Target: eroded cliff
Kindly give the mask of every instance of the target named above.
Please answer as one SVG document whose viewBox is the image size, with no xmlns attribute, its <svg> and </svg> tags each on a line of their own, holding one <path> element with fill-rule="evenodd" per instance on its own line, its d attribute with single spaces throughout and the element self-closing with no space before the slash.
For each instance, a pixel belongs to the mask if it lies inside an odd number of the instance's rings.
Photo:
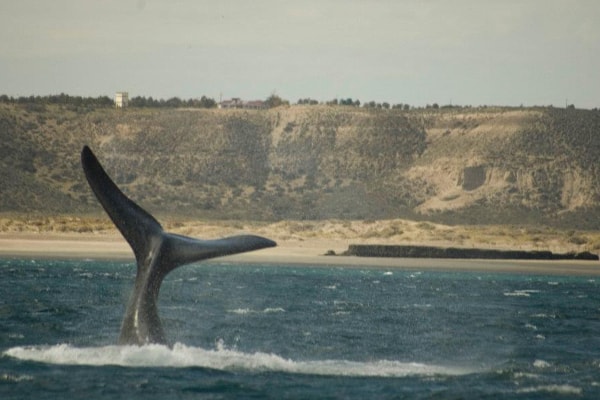
<svg viewBox="0 0 600 400">
<path fill-rule="evenodd" d="M 295 106 L 264 111 L 220 110 L 108 109 L 76 110 L 55 106 L 31 109 L 21 105 L 1 105 L 0 110 L 1 172 L 0 212 L 70 213 L 100 211 L 83 179 L 78 158 L 82 144 L 90 145 L 125 192 L 152 212 L 209 218 L 262 219 L 365 219 L 407 217 L 466 223 L 506 222 L 557 223 L 579 227 L 598 227 L 600 165 L 596 160 L 600 144 L 600 112 L 580 110 L 493 108 L 480 109 L 460 108 L 416 110 L 368 110 L 351 107 Z"/>
</svg>

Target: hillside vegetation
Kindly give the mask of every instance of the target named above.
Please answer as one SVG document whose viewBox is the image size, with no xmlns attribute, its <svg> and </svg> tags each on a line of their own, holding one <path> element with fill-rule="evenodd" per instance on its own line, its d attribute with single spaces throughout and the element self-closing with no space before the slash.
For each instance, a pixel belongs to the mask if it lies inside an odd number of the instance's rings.
<svg viewBox="0 0 600 400">
<path fill-rule="evenodd" d="M 43 214 L 100 214 L 100 209 L 84 179 L 79 160 L 80 147 L 88 143 L 123 191 L 153 213 L 190 218 L 234 219 L 275 221 L 285 219 L 424 219 L 445 223 L 487 224 L 491 223 L 542 224 L 584 229 L 600 228 L 600 162 L 600 111 L 544 108 L 536 109 L 495 108 L 467 109 L 384 110 L 337 106 L 294 106 L 263 110 L 145 109 L 77 108 L 53 105 L 31 107 L 26 104 L 0 104 L 0 212 Z"/>
</svg>

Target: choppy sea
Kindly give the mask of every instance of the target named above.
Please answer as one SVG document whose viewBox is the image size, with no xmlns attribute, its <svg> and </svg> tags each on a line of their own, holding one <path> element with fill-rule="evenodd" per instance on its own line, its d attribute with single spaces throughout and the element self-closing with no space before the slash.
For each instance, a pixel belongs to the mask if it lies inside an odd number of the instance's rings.
<svg viewBox="0 0 600 400">
<path fill-rule="evenodd" d="M 168 275 L 161 288 L 159 310 L 171 346 L 115 346 L 136 267 L 127 262 L 2 259 L 0 263 L 0 399 L 45 398 L 94 399 L 120 398 L 135 399 L 323 399 L 410 399 L 501 398 L 505 399 L 600 398 L 600 282 L 591 277 L 524 275 L 475 272 L 429 272 L 414 270 L 285 265 L 265 265 L 213 262 L 182 267 Z"/>
</svg>

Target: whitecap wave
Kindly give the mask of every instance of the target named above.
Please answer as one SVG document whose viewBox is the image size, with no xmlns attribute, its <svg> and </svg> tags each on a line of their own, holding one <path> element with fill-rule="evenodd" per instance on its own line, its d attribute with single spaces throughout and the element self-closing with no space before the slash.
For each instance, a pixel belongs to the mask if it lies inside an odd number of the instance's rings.
<svg viewBox="0 0 600 400">
<path fill-rule="evenodd" d="M 532 387 L 527 387 L 518 389 L 516 393 L 540 393 L 540 392 L 552 394 L 569 395 L 581 395 L 583 391 L 581 388 L 567 384 L 562 385 L 543 385 Z"/>
<path fill-rule="evenodd" d="M 549 362 L 542 360 L 537 359 L 533 362 L 533 366 L 540 369 L 547 368 L 551 367 L 551 364 Z"/>
<path fill-rule="evenodd" d="M 283 308 L 279 307 L 274 307 L 270 308 L 265 308 L 262 312 L 267 314 L 270 313 L 274 313 L 285 312 L 285 310 Z"/>
<path fill-rule="evenodd" d="M 554 314 L 539 313 L 531 315 L 532 318 L 544 318 L 551 319 L 555 319 L 558 317 Z"/>
<path fill-rule="evenodd" d="M 30 381 L 34 379 L 31 375 L 21 374 L 22 375 L 11 374 L 3 373 L 5 374 L 0 374 L 0 384 L 2 381 L 9 382 L 15 382 Z"/>
<path fill-rule="evenodd" d="M 256 314 L 260 313 L 265 314 L 276 313 L 285 312 L 285 309 L 284 309 L 280 307 L 269 307 L 267 308 L 266 308 L 261 311 L 254 310 L 247 308 L 242 308 L 227 310 L 228 313 L 239 314 L 239 315 L 252 314 Z"/>
<path fill-rule="evenodd" d="M 327 360 L 299 361 L 284 358 L 278 355 L 260 352 L 246 353 L 220 347 L 210 350 L 177 343 L 172 348 L 162 345 L 129 346 L 77 347 L 65 344 L 50 346 L 14 347 L 7 350 L 3 355 L 19 359 L 53 364 L 99 366 L 115 365 L 126 367 L 171 367 L 175 368 L 198 367 L 227 371 L 269 372 L 279 372 L 314 375 L 372 377 L 391 377 L 449 375 L 462 375 L 476 372 L 465 368 L 386 360 L 372 361 Z"/>
<path fill-rule="evenodd" d="M 504 292 L 504 296 L 521 297 L 530 297 L 532 293 L 533 294 L 540 293 L 540 291 L 538 290 L 530 289 L 527 289 L 523 290 L 516 290 L 512 292 Z"/>
</svg>

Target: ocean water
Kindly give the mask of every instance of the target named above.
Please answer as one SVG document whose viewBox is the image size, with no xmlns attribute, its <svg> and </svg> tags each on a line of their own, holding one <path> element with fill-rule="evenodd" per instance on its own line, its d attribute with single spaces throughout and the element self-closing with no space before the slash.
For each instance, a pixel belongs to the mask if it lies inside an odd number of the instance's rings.
<svg viewBox="0 0 600 400">
<path fill-rule="evenodd" d="M 414 270 L 285 265 L 280 266 L 216 262 L 184 266 L 170 274 L 161 287 L 159 310 L 171 346 L 115 346 L 136 266 L 127 262 L 23 260 L 0 259 L 0 399 L 43 398 L 96 399 L 117 398 L 138 399 L 376 399 L 412 399 L 499 398 L 507 399 L 600 398 L 600 283 L 590 277 L 539 276 L 465 272 L 426 272 Z"/>
</svg>

